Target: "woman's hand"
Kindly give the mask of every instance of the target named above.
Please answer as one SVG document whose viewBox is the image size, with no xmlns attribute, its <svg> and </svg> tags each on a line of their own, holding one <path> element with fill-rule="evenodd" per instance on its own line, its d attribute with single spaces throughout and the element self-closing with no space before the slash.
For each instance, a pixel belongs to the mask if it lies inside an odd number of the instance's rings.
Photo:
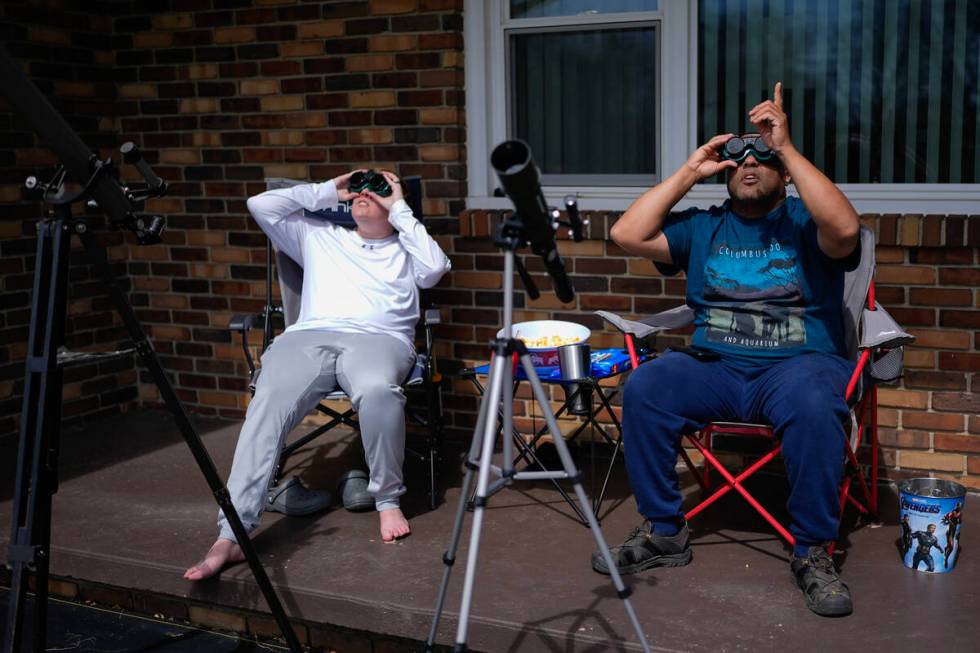
<svg viewBox="0 0 980 653">
<path fill-rule="evenodd" d="M 369 189 L 364 191 L 376 202 L 389 211 L 396 202 L 404 198 L 403 192 L 399 178 L 395 174 L 388 171 L 383 170 L 379 173 L 384 176 L 391 188 L 392 192 L 388 197 L 382 197 Z"/>
<path fill-rule="evenodd" d="M 366 169 L 358 169 L 337 177 L 332 180 L 335 184 L 337 191 L 339 200 L 345 202 L 353 199 L 358 195 L 349 190 L 349 184 L 351 176 L 357 172 L 366 172 Z"/>
</svg>

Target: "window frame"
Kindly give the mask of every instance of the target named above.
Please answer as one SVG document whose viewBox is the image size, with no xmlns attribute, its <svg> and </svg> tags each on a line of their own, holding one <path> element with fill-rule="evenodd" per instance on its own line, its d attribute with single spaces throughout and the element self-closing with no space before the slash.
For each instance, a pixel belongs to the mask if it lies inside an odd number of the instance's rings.
<svg viewBox="0 0 980 653">
<path fill-rule="evenodd" d="M 492 196 L 499 184 L 489 164 L 489 154 L 494 146 L 508 138 L 508 117 L 512 110 L 506 78 L 509 64 L 505 31 L 517 29 L 586 26 L 596 24 L 595 15 L 520 19 L 511 20 L 506 17 L 508 0 L 464 0 L 464 15 L 468 186 L 467 209 L 505 209 L 513 207 L 507 198 Z M 659 11 L 603 15 L 603 23 L 646 23 L 657 19 L 660 55 L 658 63 L 659 111 L 657 133 L 659 137 L 658 168 L 661 176 L 668 176 L 678 169 L 697 146 L 697 3 L 686 0 L 660 0 Z M 980 203 L 980 184 L 843 183 L 838 185 L 860 213 L 977 214 Z M 583 210 L 624 210 L 644 191 L 659 181 L 651 177 L 649 185 L 611 186 L 542 185 L 548 203 L 558 206 L 565 195 L 575 194 Z M 677 204 L 676 209 L 721 203 L 729 197 L 724 184 L 698 184 Z M 788 193 L 797 194 L 792 184 Z"/>
</svg>

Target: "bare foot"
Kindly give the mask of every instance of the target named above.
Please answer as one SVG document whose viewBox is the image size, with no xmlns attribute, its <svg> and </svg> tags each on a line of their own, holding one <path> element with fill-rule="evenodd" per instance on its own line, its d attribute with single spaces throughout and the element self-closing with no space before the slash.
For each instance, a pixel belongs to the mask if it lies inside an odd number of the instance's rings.
<svg viewBox="0 0 980 653">
<path fill-rule="evenodd" d="M 201 580 L 213 576 L 219 572 L 227 565 L 244 561 L 245 557 L 241 548 L 238 544 L 230 540 L 219 538 L 211 547 L 203 560 L 187 570 L 184 575 L 185 580 Z"/>
<path fill-rule="evenodd" d="M 396 507 L 384 510 L 379 512 L 381 536 L 383 541 L 387 543 L 393 543 L 395 540 L 409 535 L 411 531 L 407 520 L 400 509 Z"/>
</svg>

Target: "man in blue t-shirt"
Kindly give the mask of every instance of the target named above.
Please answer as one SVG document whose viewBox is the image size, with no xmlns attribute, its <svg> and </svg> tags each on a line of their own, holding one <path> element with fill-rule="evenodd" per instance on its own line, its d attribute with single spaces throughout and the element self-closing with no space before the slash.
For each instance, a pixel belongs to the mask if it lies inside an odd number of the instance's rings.
<svg viewBox="0 0 980 653">
<path fill-rule="evenodd" d="M 637 199 L 612 228 L 611 237 L 629 253 L 652 259 L 664 272 L 687 272 L 687 303 L 695 311 L 695 330 L 689 351 L 670 351 L 633 371 L 624 391 L 623 430 L 627 468 L 639 511 L 645 520 L 612 554 L 621 573 L 690 563 L 692 556 L 675 466 L 681 436 L 715 420 L 771 423 L 782 444 L 790 485 L 788 507 L 795 544 L 790 566 L 811 610 L 822 615 L 850 614 L 852 599 L 823 545 L 837 538 L 839 515 L 838 490 L 848 414 L 844 391 L 854 366 L 846 357 L 841 313 L 844 271 L 858 259 L 859 217 L 843 193 L 793 146 L 782 102 L 782 86 L 777 82 L 773 99 L 758 104 L 747 115 L 759 133 L 717 135 L 695 151 L 678 171 Z M 671 213 L 672 209 L 696 183 L 725 171 L 730 199 L 720 207 Z M 592 565 L 601 574 L 609 571 L 601 556 L 593 554 Z M 801 197 L 787 199 L 785 187 L 792 179 Z"/>
</svg>

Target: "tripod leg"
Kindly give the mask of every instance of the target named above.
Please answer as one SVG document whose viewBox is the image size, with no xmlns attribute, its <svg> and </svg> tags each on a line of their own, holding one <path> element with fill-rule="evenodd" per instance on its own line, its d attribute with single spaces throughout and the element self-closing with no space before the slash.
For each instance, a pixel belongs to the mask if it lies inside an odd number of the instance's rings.
<svg viewBox="0 0 980 653">
<path fill-rule="evenodd" d="M 462 529 L 474 471 L 477 467 L 477 457 L 481 450 L 482 439 L 480 435 L 484 430 L 490 408 L 490 401 L 483 401 L 480 406 L 476 425 L 468 454 L 464 463 L 465 470 L 449 546 L 443 557 L 444 571 L 437 598 L 435 612 L 426 643 L 425 651 L 432 651 L 435 641 L 438 626 L 443 610 L 452 568 L 454 564 Z"/>
<path fill-rule="evenodd" d="M 191 422 L 142 328 L 125 294 L 116 282 L 108 263 L 105 252 L 97 243 L 89 230 L 82 228 L 83 222 L 78 222 L 78 233 L 92 261 L 99 268 L 108 291 L 136 347 L 137 353 L 152 375 L 161 395 L 174 417 L 182 435 L 215 497 L 218 504 L 222 509 L 245 556 L 251 571 L 291 651 L 297 653 L 303 650 L 280 601 L 255 551 L 251 541 L 230 498 L 228 491 L 199 435 Z"/>
<path fill-rule="evenodd" d="M 622 580 L 582 485 L 582 475 L 577 469 L 555 419 L 549 410 L 547 396 L 528 355 L 521 355 L 521 363 L 526 373 L 535 398 L 538 402 L 547 421 L 557 450 L 565 471 L 573 481 L 574 490 L 598 546 L 610 571 L 610 576 L 618 596 L 622 601 L 644 651 L 649 653 L 650 649 L 633 607 L 629 599 L 632 590 L 626 587 Z"/>
<path fill-rule="evenodd" d="M 28 565 L 34 566 L 35 586 L 33 620 L 33 650 L 45 651 L 50 537 L 51 496 L 57 489 L 56 451 L 61 419 L 61 371 L 57 364 L 57 348 L 62 343 L 64 331 L 70 238 L 65 226 L 71 215 L 69 206 L 58 206 L 58 219 L 42 221 L 39 225 L 28 349 L 25 364 L 26 369 L 15 490 L 12 503 L 12 520 L 10 546 L 8 555 L 12 571 L 10 600 L 3 636 L 3 653 L 13 653 L 20 650 L 28 584 Z"/>
<path fill-rule="evenodd" d="M 504 377 L 505 367 L 511 364 L 510 356 L 495 355 L 490 370 L 489 391 L 485 398 L 489 406 L 484 420 L 476 495 L 474 501 L 473 518 L 456 640 L 456 651 L 465 651 L 468 622 L 472 599 L 479 548 L 479 540 L 482 527 L 491 467 L 494 442 L 497 429 L 496 420 L 488 418 L 491 410 L 495 411 L 501 400 L 502 386 L 507 382 Z"/>
</svg>

